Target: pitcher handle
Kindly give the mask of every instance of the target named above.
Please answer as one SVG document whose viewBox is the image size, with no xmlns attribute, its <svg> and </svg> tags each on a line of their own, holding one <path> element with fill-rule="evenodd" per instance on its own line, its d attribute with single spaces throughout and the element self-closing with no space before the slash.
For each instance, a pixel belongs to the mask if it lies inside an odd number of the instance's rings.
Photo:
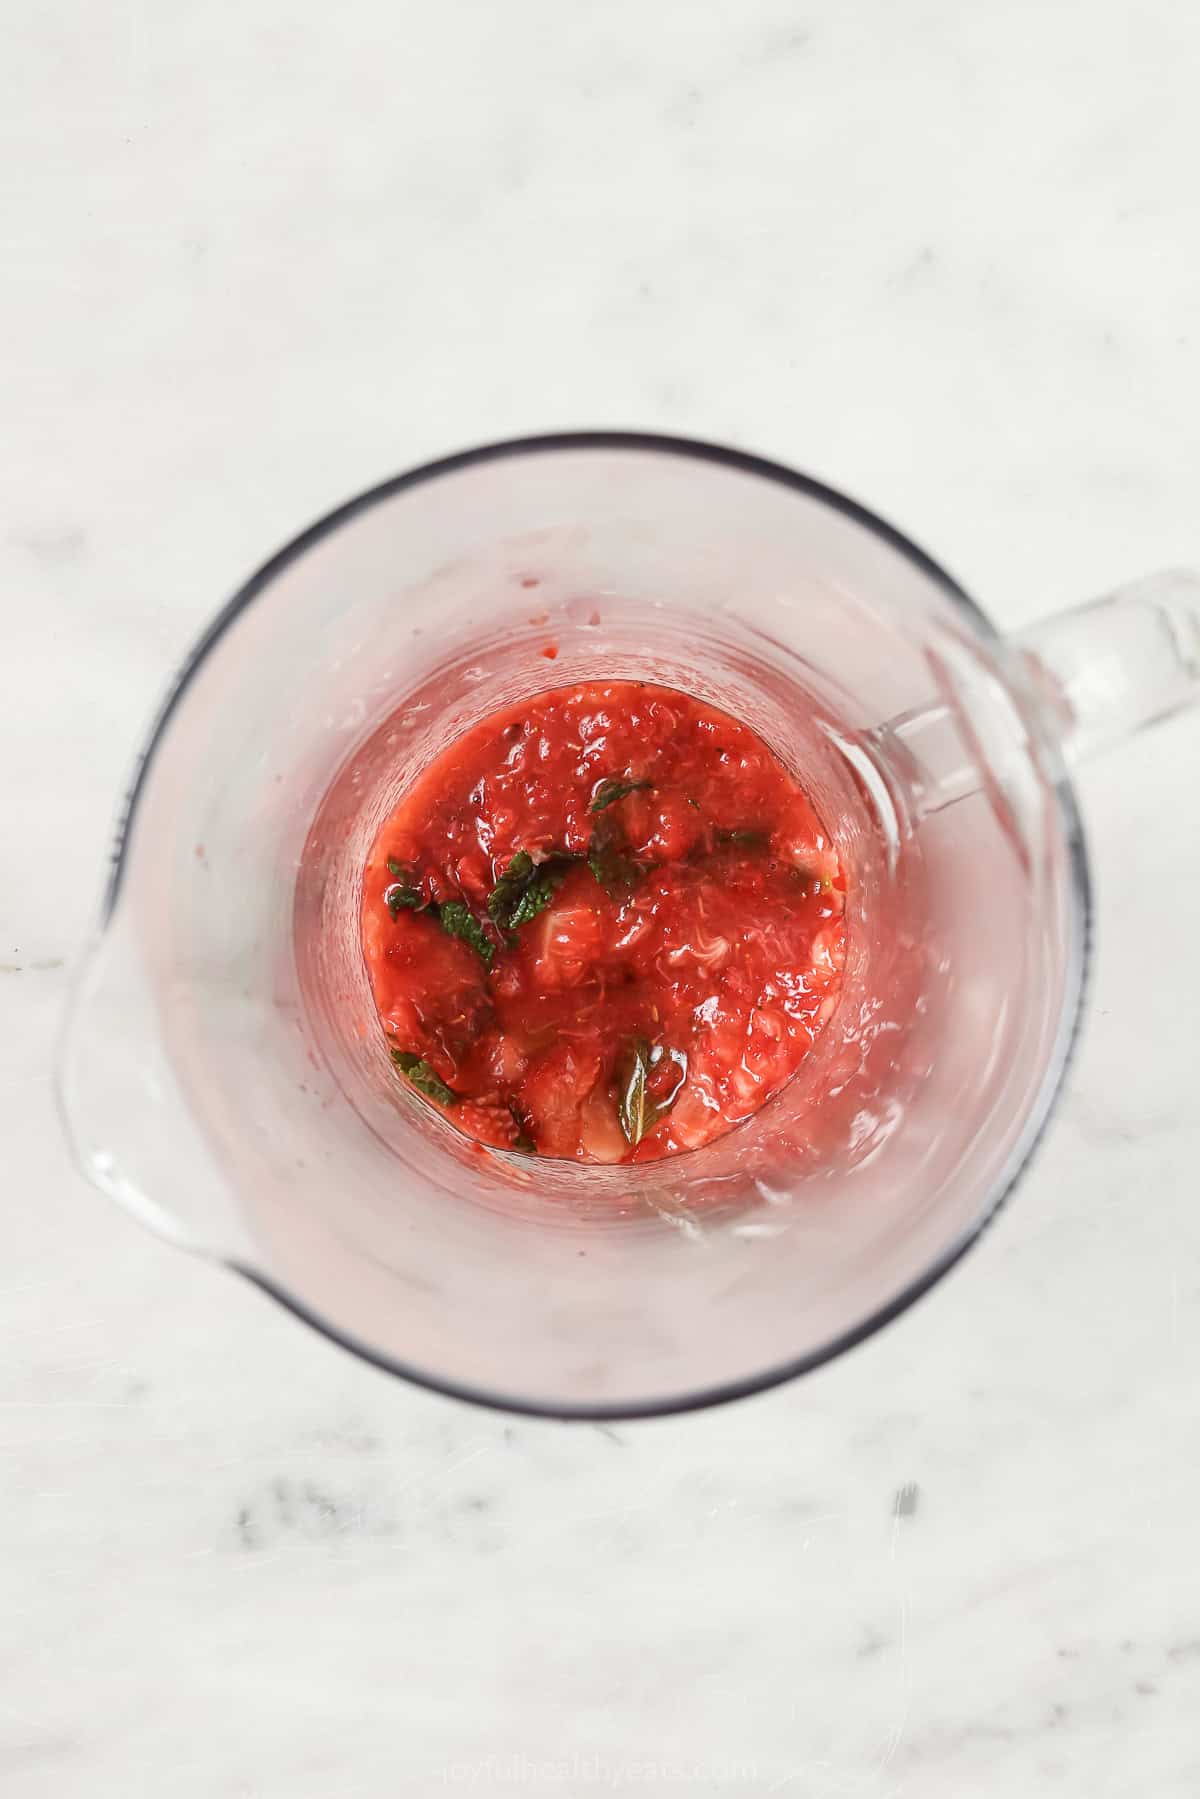
<svg viewBox="0 0 1200 1799">
<path fill-rule="evenodd" d="M 1037 697 L 1055 721 L 1062 751 L 1070 766 L 1084 761 L 1200 701 L 1200 574 L 1185 569 L 1160 572 L 1121 587 L 1104 596 L 1046 618 L 1009 641 Z"/>
</svg>

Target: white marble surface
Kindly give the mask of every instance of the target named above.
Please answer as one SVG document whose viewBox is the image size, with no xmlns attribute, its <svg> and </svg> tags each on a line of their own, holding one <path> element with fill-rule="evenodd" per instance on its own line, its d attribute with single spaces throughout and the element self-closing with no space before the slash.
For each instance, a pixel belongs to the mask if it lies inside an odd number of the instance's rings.
<svg viewBox="0 0 1200 1799">
<path fill-rule="evenodd" d="M 53 1114 L 48 1079 L 69 961 L 89 922 L 118 786 L 166 675 L 217 602 L 260 557 L 328 504 L 410 462 L 494 435 L 590 422 L 695 431 L 774 453 L 862 496 L 929 544 L 1005 623 L 1200 552 L 1199 10 L 1168 0 L 976 7 L 945 0 L 776 0 L 422 5 L 51 1 L 9 21 L 2 141 L 6 425 L 0 655 L 0 1132 L 6 1176 L 0 1286 L 0 1789 L 7 1799 L 383 1799 L 460 1788 L 581 1795 L 633 1788 L 809 1799 L 1189 1798 L 1200 1790 L 1200 1225 L 1196 1081 L 1181 1052 L 1200 1007 L 1195 806 L 1200 714 L 1084 774 L 1099 890 L 1099 952 L 1087 1031 L 1058 1123 L 1017 1201 L 962 1269 L 884 1335 L 808 1382 L 711 1414 L 615 1430 L 510 1421 L 406 1389 L 329 1347 L 250 1291 L 143 1235 L 71 1172 Z"/>
</svg>

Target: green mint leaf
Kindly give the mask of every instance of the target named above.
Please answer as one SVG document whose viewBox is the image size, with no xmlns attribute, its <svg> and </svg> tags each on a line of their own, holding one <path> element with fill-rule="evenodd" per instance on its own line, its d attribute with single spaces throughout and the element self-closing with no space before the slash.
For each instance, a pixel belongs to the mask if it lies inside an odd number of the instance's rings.
<svg viewBox="0 0 1200 1799">
<path fill-rule="evenodd" d="M 419 911 L 425 909 L 426 903 L 422 894 L 417 888 L 397 882 L 389 886 L 384 893 L 384 900 L 391 917 L 394 921 L 402 910 Z"/>
<path fill-rule="evenodd" d="M 636 1039 L 630 1046 L 624 1062 L 618 1072 L 619 1087 L 618 1116 L 622 1132 L 633 1148 L 669 1113 L 686 1079 L 687 1059 L 681 1052 L 657 1046 L 650 1048 L 645 1039 Z M 665 1058 L 669 1059 L 678 1071 L 678 1077 L 666 1098 L 657 1099 L 650 1094 L 648 1085 L 651 1072 L 659 1067 Z"/>
<path fill-rule="evenodd" d="M 390 1054 L 393 1061 L 413 1086 L 440 1105 L 450 1106 L 456 1103 L 457 1096 L 437 1075 L 428 1062 L 418 1055 L 393 1049 Z"/>
<path fill-rule="evenodd" d="M 640 870 L 630 857 L 622 854 L 613 844 L 597 844 L 593 841 L 588 853 L 588 866 L 610 899 L 621 899 L 636 886 Z"/>
<path fill-rule="evenodd" d="M 494 947 L 487 939 L 479 922 L 462 902 L 452 901 L 439 906 L 438 915 L 442 927 L 449 935 L 462 939 L 477 951 L 486 966 L 490 968 L 494 955 Z"/>
<path fill-rule="evenodd" d="M 636 1147 L 656 1121 L 654 1117 L 654 1108 L 647 1095 L 647 1080 L 649 1072 L 649 1050 L 645 1040 L 638 1039 L 631 1047 L 626 1064 L 620 1075 L 620 1089 L 618 1101 L 618 1117 L 622 1132 L 631 1146 Z"/>
<path fill-rule="evenodd" d="M 596 880 L 609 896 L 615 899 L 623 898 L 636 884 L 640 871 L 636 863 L 612 844 L 598 843 L 594 840 L 588 855 L 588 865 Z"/>
<path fill-rule="evenodd" d="M 541 862 L 536 864 L 529 852 L 519 851 L 512 859 L 489 897 L 488 910 L 493 921 L 503 930 L 511 931 L 535 917 L 549 906 L 570 869 L 581 858 L 567 851 L 554 851 Z"/>
<path fill-rule="evenodd" d="M 631 780 L 618 777 L 610 777 L 601 781 L 595 790 L 589 809 L 594 814 L 598 813 L 636 791 L 652 789 L 654 783 L 649 780 Z"/>
<path fill-rule="evenodd" d="M 512 1147 L 515 1151 L 525 1154 L 536 1153 L 536 1145 L 530 1134 L 526 1117 L 516 1101 L 510 1098 L 508 1102 L 508 1107 L 518 1133 Z"/>
<path fill-rule="evenodd" d="M 487 905 L 490 917 L 503 929 L 510 925 L 512 914 L 520 902 L 526 887 L 535 873 L 535 866 L 531 854 L 522 850 L 514 855 L 490 894 Z"/>
<path fill-rule="evenodd" d="M 718 843 L 765 850 L 770 845 L 770 832 L 761 828 L 739 828 L 719 832 L 717 838 Z"/>
<path fill-rule="evenodd" d="M 509 928 L 514 929 L 536 917 L 550 905 L 565 877 L 569 866 L 556 863 L 548 863 L 539 868 L 536 876 L 524 890 L 508 921 Z"/>
<path fill-rule="evenodd" d="M 621 832 L 605 819 L 594 829 L 587 857 L 588 865 L 596 880 L 611 898 L 619 900 L 628 894 L 639 878 L 641 871 L 636 862 L 627 854 Z"/>
<path fill-rule="evenodd" d="M 386 863 L 387 869 L 396 879 L 386 888 L 383 897 L 391 917 L 394 921 L 402 910 L 418 911 L 427 909 L 428 905 L 418 886 L 417 879 L 413 871 L 405 867 L 393 857 L 388 857 Z"/>
</svg>

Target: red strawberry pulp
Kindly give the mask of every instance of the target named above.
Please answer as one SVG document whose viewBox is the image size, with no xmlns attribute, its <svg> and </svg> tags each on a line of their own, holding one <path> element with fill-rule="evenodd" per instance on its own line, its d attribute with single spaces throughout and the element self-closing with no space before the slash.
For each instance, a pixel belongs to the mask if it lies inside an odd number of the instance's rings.
<svg viewBox="0 0 1200 1799">
<path fill-rule="evenodd" d="M 701 1147 L 751 1116 L 794 1075 L 835 1007 L 844 963 L 844 877 L 834 845 L 801 786 L 754 731 L 722 710 L 669 688 L 634 681 L 557 687 L 493 714 L 455 741 L 418 774 L 377 836 L 363 875 L 362 946 L 376 1005 L 401 1084 L 417 1092 L 465 1134 L 496 1148 L 590 1163 L 642 1162 Z"/>
</svg>

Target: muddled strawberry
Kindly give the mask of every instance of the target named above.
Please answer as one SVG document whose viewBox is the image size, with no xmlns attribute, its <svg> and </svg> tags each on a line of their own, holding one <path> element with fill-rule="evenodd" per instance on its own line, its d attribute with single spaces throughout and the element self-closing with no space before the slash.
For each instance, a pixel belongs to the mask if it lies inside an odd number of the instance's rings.
<svg viewBox="0 0 1200 1799">
<path fill-rule="evenodd" d="M 845 956 L 845 875 L 828 833 L 798 783 L 753 731 L 722 711 L 669 688 L 615 681 L 554 689 L 481 721 L 419 774 L 379 834 L 363 876 L 362 945 L 378 1011 L 402 1081 L 440 1106 L 461 1131 L 492 1148 L 598 1163 L 650 1160 L 703 1146 L 751 1115 L 792 1076 L 836 1008 Z"/>
</svg>

